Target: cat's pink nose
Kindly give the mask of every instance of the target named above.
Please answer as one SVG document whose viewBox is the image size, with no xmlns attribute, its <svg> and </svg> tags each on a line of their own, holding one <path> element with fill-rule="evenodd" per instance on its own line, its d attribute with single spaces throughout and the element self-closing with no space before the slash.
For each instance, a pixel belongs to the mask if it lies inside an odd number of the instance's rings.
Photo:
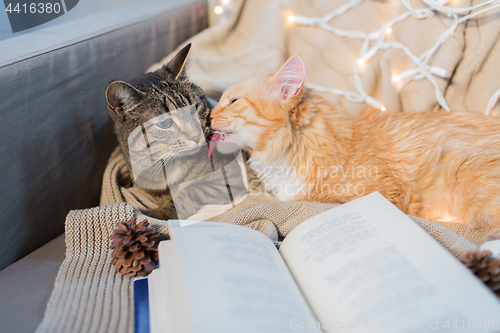
<svg viewBox="0 0 500 333">
<path fill-rule="evenodd" d="M 213 109 L 212 110 L 209 116 L 210 120 L 214 119 L 221 111 L 221 107 L 218 105 Z"/>
</svg>

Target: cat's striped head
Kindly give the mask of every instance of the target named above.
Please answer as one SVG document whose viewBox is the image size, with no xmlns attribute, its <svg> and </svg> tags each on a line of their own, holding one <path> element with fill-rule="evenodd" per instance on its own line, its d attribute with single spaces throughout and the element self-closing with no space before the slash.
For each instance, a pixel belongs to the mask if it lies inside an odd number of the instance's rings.
<svg viewBox="0 0 500 333">
<path fill-rule="evenodd" d="M 138 149 L 133 141 L 134 133 L 139 132 L 137 136 L 141 139 L 143 131 L 147 135 L 145 149 L 155 147 L 156 155 L 172 154 L 192 150 L 206 142 L 206 138 L 209 134 L 208 115 L 210 111 L 203 90 L 188 80 L 185 68 L 191 45 L 189 44 L 177 53 L 169 63 L 159 70 L 136 77 L 129 83 L 121 81 L 114 81 L 109 84 L 106 91 L 106 97 L 108 105 L 108 111 L 115 123 L 115 129 L 121 147 L 126 157 L 130 158 L 133 148 Z M 138 140 L 141 144 L 144 139 Z"/>
<path fill-rule="evenodd" d="M 151 184 L 164 184 L 162 170 L 165 166 L 169 170 L 175 170 L 174 165 L 181 164 L 180 159 L 194 155 L 205 146 L 210 133 L 208 117 L 210 110 L 204 94 L 200 87 L 189 81 L 186 72 L 186 64 L 191 45 L 189 44 L 178 52 L 171 61 L 157 71 L 144 74 L 135 78 L 128 83 L 121 81 L 114 81 L 109 84 L 106 91 L 106 98 L 108 105 L 108 112 L 113 119 L 118 140 L 125 157 L 130 161 L 137 185 L 147 188 L 153 188 Z"/>
<path fill-rule="evenodd" d="M 230 87 L 224 92 L 218 104 L 212 111 L 210 116 L 212 129 L 218 132 L 220 141 L 235 143 L 242 148 L 249 148 L 254 151 L 264 151 L 273 133 L 294 121 L 290 112 L 301 100 L 301 94 L 305 73 L 304 63 L 299 56 L 293 56 L 283 65 L 277 73 L 261 78 L 254 77 Z"/>
</svg>

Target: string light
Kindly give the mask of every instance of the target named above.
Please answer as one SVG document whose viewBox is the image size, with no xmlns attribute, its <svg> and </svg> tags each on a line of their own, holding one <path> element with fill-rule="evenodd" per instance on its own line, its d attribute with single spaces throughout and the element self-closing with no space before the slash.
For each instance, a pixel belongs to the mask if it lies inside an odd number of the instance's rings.
<svg viewBox="0 0 500 333">
<path fill-rule="evenodd" d="M 364 53 L 363 58 L 365 62 L 372 59 L 377 53 L 378 52 L 378 48 L 374 47 L 368 50 L 368 51 Z"/>
<path fill-rule="evenodd" d="M 228 5 L 230 2 L 230 0 L 221 0 L 221 3 L 224 5 Z"/>
<path fill-rule="evenodd" d="M 365 101 L 365 103 L 377 109 L 379 109 L 382 111 L 386 111 L 386 109 L 381 102 L 370 96 L 366 96 Z"/>
<path fill-rule="evenodd" d="M 217 7 L 214 7 L 214 13 L 218 15 L 222 14 L 224 11 L 223 7 L 219 6 L 215 6 Z"/>
<path fill-rule="evenodd" d="M 487 108 L 484 112 L 483 114 L 485 115 L 489 115 L 491 110 L 495 105 L 500 97 L 500 89 L 493 94 L 489 101 Z"/>
<path fill-rule="evenodd" d="M 450 111 L 436 78 L 448 79 L 451 75 L 446 69 L 428 64 L 435 54 L 449 37 L 453 36 L 459 25 L 464 22 L 487 11 L 500 7 L 500 0 L 488 0 L 473 6 L 456 8 L 446 7 L 450 0 L 420 0 L 428 7 L 424 8 L 413 8 L 410 0 L 401 0 L 407 11 L 397 16 L 385 24 L 379 29 L 370 33 L 366 33 L 355 30 L 344 30 L 327 24 L 334 18 L 361 4 L 365 0 L 353 0 L 343 5 L 321 18 L 314 18 L 297 15 L 288 17 L 288 22 L 302 25 L 317 26 L 338 36 L 364 40 L 360 52 L 360 56 L 356 61 L 354 68 L 354 84 L 358 92 L 356 93 L 333 88 L 329 88 L 307 83 L 310 87 L 316 90 L 342 96 L 353 103 L 365 103 L 383 111 L 387 111 L 383 104 L 365 93 L 362 81 L 359 75 L 359 69 L 364 67 L 378 52 L 390 49 L 398 49 L 404 52 L 415 64 L 417 68 L 409 69 L 397 75 L 392 75 L 392 81 L 397 84 L 397 89 L 399 93 L 409 81 L 426 79 L 433 85 L 437 101 L 443 109 Z M 415 55 L 410 48 L 399 42 L 385 42 L 386 37 L 391 34 L 394 26 L 410 17 L 417 19 L 425 19 L 433 17 L 436 13 L 445 14 L 454 19 L 454 23 L 442 34 L 431 48 L 419 56 Z M 488 114 L 500 97 L 500 89 L 491 98 L 484 114 Z M 377 41 L 370 49 L 370 41 Z M 460 19 L 458 15 L 463 15 Z"/>
</svg>

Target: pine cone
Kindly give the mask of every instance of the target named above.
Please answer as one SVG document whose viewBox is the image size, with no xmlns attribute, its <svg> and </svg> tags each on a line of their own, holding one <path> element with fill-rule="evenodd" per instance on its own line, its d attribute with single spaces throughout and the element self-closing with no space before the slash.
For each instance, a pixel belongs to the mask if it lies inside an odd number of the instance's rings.
<svg viewBox="0 0 500 333">
<path fill-rule="evenodd" d="M 500 297 L 500 258 L 492 259 L 491 255 L 493 254 L 489 250 L 481 251 L 477 248 L 476 250 L 467 252 L 461 259 L 464 264 L 495 293 Z"/>
<path fill-rule="evenodd" d="M 116 223 L 117 227 L 110 237 L 112 241 L 110 247 L 113 251 L 111 255 L 112 257 L 112 263 L 121 274 L 131 277 L 148 275 L 153 270 L 158 262 L 158 247 L 159 235 L 155 229 L 149 227 L 149 223 L 146 219 L 134 226 L 137 217 L 134 217 L 128 221 Z"/>
</svg>

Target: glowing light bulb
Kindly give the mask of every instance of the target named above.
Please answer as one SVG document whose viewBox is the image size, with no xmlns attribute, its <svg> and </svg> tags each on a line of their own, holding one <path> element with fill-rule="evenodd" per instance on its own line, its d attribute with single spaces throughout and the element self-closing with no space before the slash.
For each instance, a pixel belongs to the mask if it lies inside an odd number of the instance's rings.
<svg viewBox="0 0 500 333">
<path fill-rule="evenodd" d="M 394 83 L 398 83 L 400 81 L 400 77 L 397 75 L 393 75 L 392 80 Z"/>
<path fill-rule="evenodd" d="M 358 63 L 361 67 L 364 67 L 366 63 L 364 59 L 360 59 L 359 58 Z"/>
<path fill-rule="evenodd" d="M 388 27 L 385 32 L 386 32 L 387 35 L 390 35 L 392 31 L 393 30 L 389 27 Z"/>
<path fill-rule="evenodd" d="M 230 1 L 231 0 L 221 0 L 221 3 L 224 5 L 228 5 Z"/>
<path fill-rule="evenodd" d="M 214 7 L 214 13 L 218 15 L 222 14 L 224 10 L 223 9 L 221 6 L 218 6 Z"/>
<path fill-rule="evenodd" d="M 288 17 L 288 21 L 291 23 L 294 23 L 296 20 L 295 16 L 291 15 Z"/>
<path fill-rule="evenodd" d="M 385 110 L 387 109 L 383 106 L 379 109 L 383 112 L 387 111 Z"/>
</svg>

